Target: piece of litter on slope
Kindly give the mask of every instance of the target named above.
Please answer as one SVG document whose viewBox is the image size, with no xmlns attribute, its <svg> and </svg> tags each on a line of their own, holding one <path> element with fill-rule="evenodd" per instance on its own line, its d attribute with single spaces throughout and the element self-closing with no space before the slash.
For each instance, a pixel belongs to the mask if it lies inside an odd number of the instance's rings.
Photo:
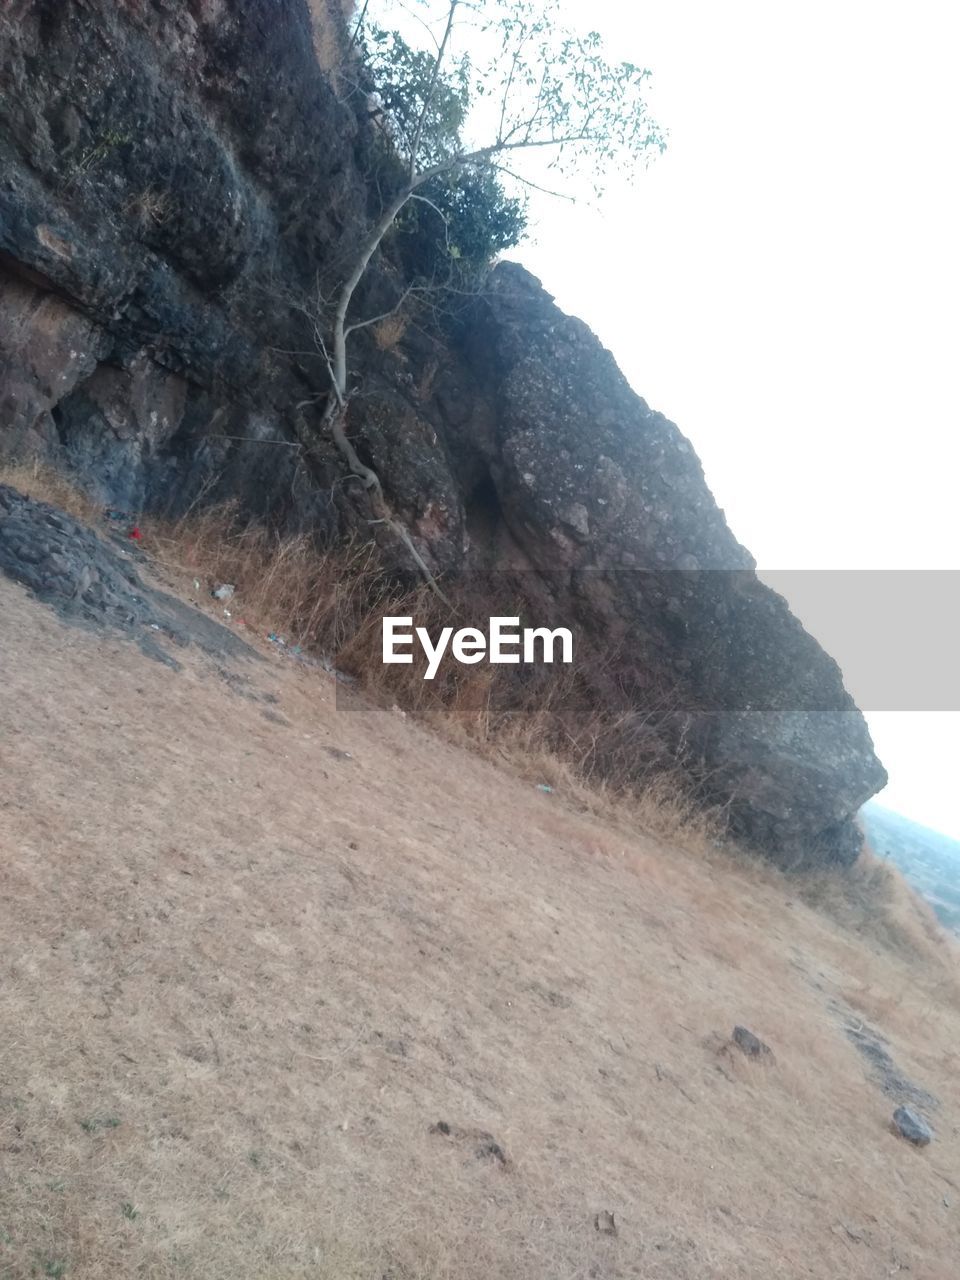
<svg viewBox="0 0 960 1280">
<path fill-rule="evenodd" d="M 275 633 L 269 633 L 268 640 L 275 644 L 285 647 L 286 643 L 283 638 Z"/>
<path fill-rule="evenodd" d="M 212 590 L 212 594 L 214 598 L 223 601 L 230 600 L 235 593 L 236 589 L 235 584 L 223 583 Z"/>
<path fill-rule="evenodd" d="M 552 794 L 554 792 L 554 788 L 547 784 L 541 783 L 536 785 L 536 789 L 541 792 L 548 794 Z"/>
<path fill-rule="evenodd" d="M 128 533 L 128 537 L 133 540 L 142 540 L 142 532 L 138 526 L 134 526 Z"/>
</svg>

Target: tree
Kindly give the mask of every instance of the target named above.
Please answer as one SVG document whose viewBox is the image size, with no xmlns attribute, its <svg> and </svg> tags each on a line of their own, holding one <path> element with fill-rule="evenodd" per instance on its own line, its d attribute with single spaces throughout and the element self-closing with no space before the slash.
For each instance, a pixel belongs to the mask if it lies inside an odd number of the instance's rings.
<svg viewBox="0 0 960 1280">
<path fill-rule="evenodd" d="M 349 268 L 317 325 L 318 340 L 330 375 L 330 389 L 322 421 L 349 467 L 369 491 L 377 515 L 402 538 L 429 582 L 433 579 L 405 530 L 389 511 L 377 472 L 361 461 L 345 432 L 351 335 L 394 314 L 420 286 L 411 285 L 387 313 L 352 320 L 350 306 L 375 254 L 404 211 L 422 205 L 449 226 L 460 199 L 461 226 L 465 210 L 487 207 L 493 216 L 487 223 L 488 245 L 509 244 L 520 223 L 519 205 L 504 194 L 500 179 L 559 196 L 553 181 L 568 182 L 577 174 L 600 190 L 604 174 L 615 164 L 620 175 L 629 175 L 664 146 L 663 134 L 649 116 L 643 92 L 650 73 L 629 62 L 608 63 L 598 34 L 576 35 L 559 27 L 559 1 L 445 0 L 438 39 L 424 21 L 432 47 L 416 49 L 397 32 L 363 28 L 364 5 L 357 34 L 377 89 L 371 108 L 390 156 L 389 193 L 377 218 L 365 229 Z M 466 15 L 471 19 L 473 46 L 489 54 L 482 66 L 455 51 L 457 29 Z M 464 141 L 469 126 L 483 131 L 478 145 Z M 474 223 L 472 253 L 485 246 Z M 454 243 L 449 252 L 456 258 L 464 251 Z"/>
</svg>

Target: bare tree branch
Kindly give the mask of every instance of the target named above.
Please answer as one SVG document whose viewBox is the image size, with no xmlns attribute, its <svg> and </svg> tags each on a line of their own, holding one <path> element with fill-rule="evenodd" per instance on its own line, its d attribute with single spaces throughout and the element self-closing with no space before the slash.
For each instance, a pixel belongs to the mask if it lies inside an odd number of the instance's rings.
<svg viewBox="0 0 960 1280">
<path fill-rule="evenodd" d="M 445 31 L 434 62 L 432 78 L 424 98 L 423 106 L 417 124 L 410 151 L 409 164 L 409 172 L 410 182 L 414 180 L 425 123 L 434 99 L 446 50 L 453 27 L 457 6 L 461 0 L 449 0 L 449 8 Z"/>
<path fill-rule="evenodd" d="M 396 303 L 390 309 L 372 317 L 351 324 L 345 327 L 344 336 L 348 337 L 355 332 L 372 326 L 395 315 L 411 295 L 417 291 L 416 286 L 410 285 L 405 289 Z"/>
</svg>

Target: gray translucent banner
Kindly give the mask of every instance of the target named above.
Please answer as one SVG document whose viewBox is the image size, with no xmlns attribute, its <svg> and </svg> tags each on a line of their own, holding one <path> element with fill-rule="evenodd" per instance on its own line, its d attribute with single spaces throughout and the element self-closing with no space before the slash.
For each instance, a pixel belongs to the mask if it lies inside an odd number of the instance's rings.
<svg viewBox="0 0 960 1280">
<path fill-rule="evenodd" d="M 520 616 L 522 627 L 568 628 L 574 636 L 572 668 L 501 666 L 500 671 L 545 685 L 574 673 L 606 703 L 632 709 L 668 698 L 671 712 L 830 713 L 849 711 L 848 693 L 863 711 L 960 711 L 960 570 L 882 570 L 752 571 L 692 567 L 680 570 L 580 568 L 562 571 L 480 571 L 441 580 L 450 600 L 449 609 L 422 592 L 423 604 L 399 601 L 384 608 L 386 614 L 413 616 L 413 627 L 424 626 L 435 641 L 443 625 L 489 632 L 490 615 Z M 455 660 L 448 649 L 437 681 Z M 827 659 L 811 635 L 839 667 Z"/>
<path fill-rule="evenodd" d="M 863 711 L 960 711 L 960 570 L 822 570 L 818 571 L 761 571 L 762 580 L 783 596 L 801 622 L 840 666 L 847 689 Z"/>
</svg>

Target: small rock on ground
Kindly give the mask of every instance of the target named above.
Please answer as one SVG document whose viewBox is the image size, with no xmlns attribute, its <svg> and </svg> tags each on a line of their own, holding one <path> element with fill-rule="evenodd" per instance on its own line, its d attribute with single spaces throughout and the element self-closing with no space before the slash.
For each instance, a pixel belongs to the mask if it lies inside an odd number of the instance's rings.
<svg viewBox="0 0 960 1280">
<path fill-rule="evenodd" d="M 772 1055 L 771 1049 L 753 1033 L 744 1027 L 738 1025 L 733 1028 L 732 1039 L 745 1055 L 758 1058 Z"/>
<path fill-rule="evenodd" d="M 923 1118 L 914 1110 L 905 1106 L 900 1106 L 893 1112 L 893 1128 L 896 1133 L 917 1146 L 926 1146 L 931 1142 L 933 1135 L 931 1128 Z"/>
</svg>

